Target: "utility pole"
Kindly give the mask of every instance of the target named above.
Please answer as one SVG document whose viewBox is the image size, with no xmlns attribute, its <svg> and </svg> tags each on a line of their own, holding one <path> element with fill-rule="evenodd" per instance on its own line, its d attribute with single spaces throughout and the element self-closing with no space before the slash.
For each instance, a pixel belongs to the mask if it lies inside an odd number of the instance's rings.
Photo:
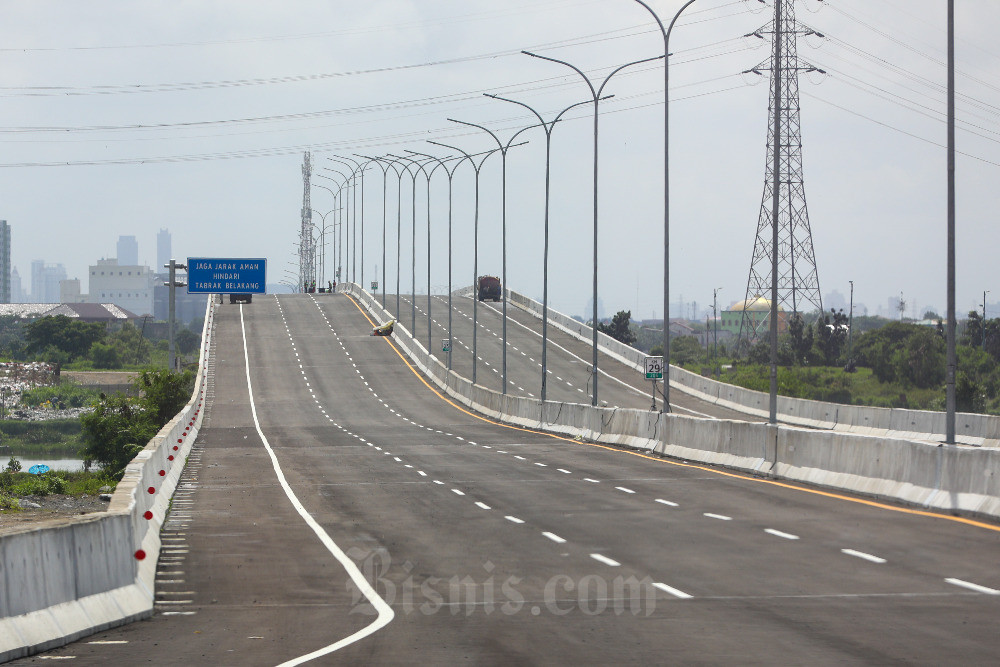
<svg viewBox="0 0 1000 667">
<path fill-rule="evenodd" d="M 176 278 L 176 272 L 178 269 L 186 271 L 188 267 L 186 264 L 178 263 L 172 258 L 168 263 L 163 266 L 169 270 L 168 283 L 169 292 L 168 307 L 168 366 L 170 371 L 176 371 L 175 354 L 175 288 L 187 286 L 187 282 L 178 281 Z"/>
</svg>

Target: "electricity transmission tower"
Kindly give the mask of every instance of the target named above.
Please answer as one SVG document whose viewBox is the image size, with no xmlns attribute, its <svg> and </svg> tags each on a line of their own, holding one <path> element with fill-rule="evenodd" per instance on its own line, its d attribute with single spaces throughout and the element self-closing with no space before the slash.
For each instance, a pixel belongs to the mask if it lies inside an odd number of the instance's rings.
<svg viewBox="0 0 1000 667">
<path fill-rule="evenodd" d="M 767 335 L 770 327 L 770 302 L 775 301 L 786 312 L 797 313 L 807 307 L 823 310 L 804 187 L 798 79 L 799 71 L 823 71 L 800 60 L 797 55 L 797 35 L 822 35 L 799 24 L 795 19 L 794 0 L 774 0 L 774 20 L 750 35 L 763 39 L 770 34 L 773 48 L 770 59 L 747 72 L 757 74 L 770 69 L 769 125 L 767 141 L 768 155 L 765 184 L 743 310 L 739 341 L 753 342 Z"/>
<path fill-rule="evenodd" d="M 310 197 L 311 159 L 311 152 L 305 152 L 302 169 L 303 179 L 303 204 L 301 214 L 301 223 L 299 245 L 299 287 L 307 288 L 315 283 L 316 276 L 315 267 L 315 244 L 312 227 L 312 213 Z"/>
</svg>

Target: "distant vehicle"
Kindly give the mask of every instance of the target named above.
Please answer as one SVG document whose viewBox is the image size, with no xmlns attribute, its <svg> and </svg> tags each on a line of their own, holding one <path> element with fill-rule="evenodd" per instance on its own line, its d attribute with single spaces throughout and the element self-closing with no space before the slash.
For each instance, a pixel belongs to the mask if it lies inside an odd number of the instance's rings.
<svg viewBox="0 0 1000 667">
<path fill-rule="evenodd" d="M 231 293 L 229 296 L 229 300 L 231 304 L 240 303 L 251 303 L 252 299 L 252 293 Z"/>
<path fill-rule="evenodd" d="M 503 297 L 501 281 L 498 277 L 492 276 L 480 276 L 478 279 L 478 297 L 479 301 L 490 299 L 496 302 L 500 301 Z"/>
<path fill-rule="evenodd" d="M 392 334 L 394 326 L 395 321 L 391 320 L 386 323 L 380 326 L 374 327 L 371 334 L 373 336 L 388 336 Z"/>
</svg>

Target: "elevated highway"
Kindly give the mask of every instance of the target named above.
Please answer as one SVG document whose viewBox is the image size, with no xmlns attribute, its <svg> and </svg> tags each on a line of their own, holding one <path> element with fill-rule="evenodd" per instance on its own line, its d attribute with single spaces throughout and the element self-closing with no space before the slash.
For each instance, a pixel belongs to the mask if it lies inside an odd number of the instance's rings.
<svg viewBox="0 0 1000 667">
<path fill-rule="evenodd" d="M 739 663 L 996 663 L 1000 655 L 994 620 L 1000 611 L 1000 532 L 994 523 L 935 514 L 496 424 L 450 402 L 420 377 L 389 339 L 368 336 L 372 324 L 352 298 L 340 294 L 269 296 L 248 305 L 218 305 L 207 413 L 162 535 L 153 619 L 106 631 L 17 664 L 72 656 L 74 664 L 356 664 L 473 662 L 478 664 Z"/>
</svg>

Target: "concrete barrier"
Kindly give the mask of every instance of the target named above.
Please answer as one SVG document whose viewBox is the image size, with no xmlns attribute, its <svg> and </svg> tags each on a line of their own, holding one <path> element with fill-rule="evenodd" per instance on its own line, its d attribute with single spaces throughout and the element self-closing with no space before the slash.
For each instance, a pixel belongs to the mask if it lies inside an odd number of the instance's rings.
<svg viewBox="0 0 1000 667">
<path fill-rule="evenodd" d="M 725 466 L 757 475 L 797 481 L 874 497 L 901 501 L 932 509 L 1000 517 L 1000 449 L 938 444 L 890 434 L 908 429 L 926 438 L 919 429 L 933 427 L 934 413 L 840 406 L 789 398 L 784 407 L 811 428 L 742 421 L 707 419 L 639 410 L 600 408 L 581 404 L 550 402 L 499 394 L 448 371 L 398 324 L 392 340 L 437 386 L 458 403 L 506 423 L 606 443 L 632 447 L 691 461 Z M 717 383 L 677 368 L 678 379 L 694 390 L 755 409 L 762 395 L 766 415 L 766 394 Z M 381 323 L 391 318 L 371 295 L 352 284 L 344 284 L 344 291 L 352 295 Z M 965 429 L 987 428 L 993 420 L 976 415 L 963 415 Z M 833 424 L 844 430 L 822 429 Z"/>
<path fill-rule="evenodd" d="M 945 413 L 894 408 L 879 408 L 831 403 L 779 396 L 777 410 L 781 422 L 794 425 L 869 434 L 877 434 L 929 441 L 943 441 L 946 432 Z M 769 417 L 769 394 L 728 385 L 671 365 L 669 371 L 671 387 L 706 401 L 756 417 L 765 418 Z M 980 414 L 958 413 L 956 423 L 956 443 L 1000 448 L 1000 417 Z M 599 332 L 598 347 L 608 355 L 642 372 L 645 354 Z M 550 308 L 547 315 L 553 325 L 585 342 L 593 342 L 592 328 Z M 540 318 L 543 306 L 529 297 L 506 289 L 510 303 Z"/>
<path fill-rule="evenodd" d="M 128 466 L 113 495 L 107 511 L 31 526 L 3 530 L 0 540 L 0 662 L 47 650 L 99 631 L 153 615 L 154 581 L 160 546 L 159 532 L 188 454 L 196 438 L 203 416 L 205 375 L 214 322 L 211 299 L 207 305 L 198 373 L 190 401 L 145 447 Z"/>
</svg>

